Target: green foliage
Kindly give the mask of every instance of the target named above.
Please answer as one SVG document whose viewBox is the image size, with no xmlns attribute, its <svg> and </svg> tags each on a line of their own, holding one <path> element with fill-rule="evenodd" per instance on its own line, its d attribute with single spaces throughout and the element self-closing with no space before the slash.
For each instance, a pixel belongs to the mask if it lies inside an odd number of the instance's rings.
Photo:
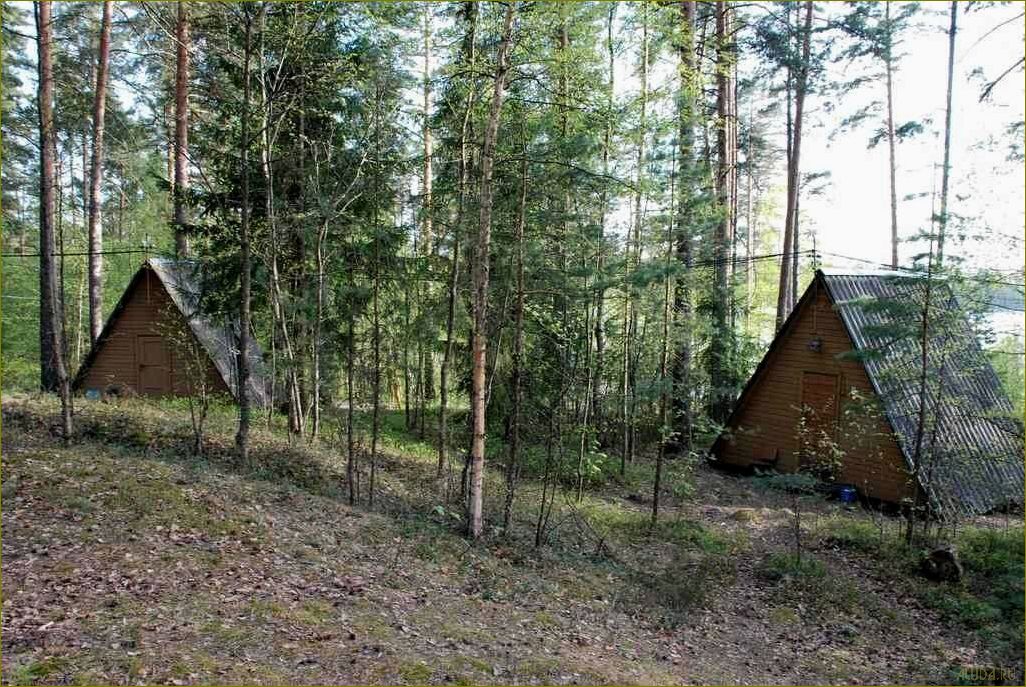
<svg viewBox="0 0 1026 687">
<path fill-rule="evenodd" d="M 976 631 L 984 642 L 998 654 L 1011 658 L 1022 655 L 1023 648 L 1024 580 L 1024 543 L 1022 530 L 1016 527 L 1006 529 L 966 528 L 956 537 L 956 546 L 967 575 L 966 588 L 960 589 L 942 585 L 926 596 L 947 616 Z"/>
<path fill-rule="evenodd" d="M 808 555 L 799 558 L 790 553 L 773 553 L 766 557 L 761 566 L 761 571 L 763 575 L 772 580 L 780 580 L 786 578 L 823 578 L 826 574 L 826 570 L 823 564 L 817 559 Z"/>
<path fill-rule="evenodd" d="M 422 661 L 417 663 L 405 663 L 399 666 L 399 673 L 405 684 L 410 684 L 414 685 L 427 684 L 433 672 L 431 668 Z"/>
<path fill-rule="evenodd" d="M 76 405 L 75 428 L 78 438 L 100 441 L 110 446 L 130 450 L 144 450 L 158 453 L 172 460 L 200 467 L 210 464 L 241 470 L 251 477 L 304 488 L 313 492 L 331 496 L 336 495 L 341 487 L 339 464 L 325 462 L 322 454 L 304 445 L 290 445 L 281 438 L 260 429 L 255 431 L 251 460 L 245 465 L 238 465 L 237 454 L 231 441 L 224 440 L 224 433 L 231 431 L 236 415 L 234 406 L 225 405 L 212 406 L 208 423 L 212 435 L 205 441 L 202 460 L 193 456 L 194 434 L 187 414 L 172 409 L 187 404 L 184 400 L 175 401 L 170 408 L 142 399 L 123 399 L 113 402 L 88 401 Z M 53 398 L 27 400 L 5 408 L 4 420 L 46 432 L 46 425 L 40 420 L 56 410 Z"/>
<path fill-rule="evenodd" d="M 996 345 L 987 350 L 988 357 L 1000 381 L 1004 391 L 1012 402 L 1015 417 L 1022 419 L 1026 410 L 1024 402 L 1026 391 L 1026 376 L 1024 370 L 1023 339 L 1019 336 L 1006 335 L 999 340 Z"/>
<path fill-rule="evenodd" d="M 842 548 L 872 554 L 892 560 L 901 559 L 906 568 L 911 569 L 913 563 L 905 547 L 895 547 L 886 545 L 888 540 L 883 530 L 874 523 L 864 519 L 844 517 L 836 517 L 827 521 L 825 528 L 827 534 L 827 542 Z"/>
<path fill-rule="evenodd" d="M 971 526 L 961 528 L 953 538 L 953 543 L 965 571 L 965 579 L 959 584 L 926 582 L 921 578 L 919 564 L 924 552 L 917 548 L 908 548 L 901 537 L 892 534 L 885 536 L 873 523 L 849 518 L 836 518 L 826 523 L 827 540 L 832 544 L 871 556 L 881 562 L 890 573 L 912 577 L 911 589 L 923 602 L 936 609 L 948 620 L 974 632 L 997 655 L 1010 659 L 1022 653 L 1024 554 L 1023 532 L 1018 526 L 1004 529 Z"/>
<path fill-rule="evenodd" d="M 812 475 L 805 472 L 783 473 L 764 472 L 757 475 L 754 479 L 754 483 L 761 488 L 779 491 L 793 495 L 806 495 L 814 493 L 820 482 Z"/>
<path fill-rule="evenodd" d="M 645 590 L 642 597 L 657 610 L 659 623 L 667 629 L 674 630 L 690 622 L 693 611 L 702 607 L 717 590 L 732 580 L 736 571 L 732 559 L 723 555 L 707 555 L 696 558 L 679 549 L 674 551 L 672 560 L 663 570 L 653 575 L 639 576 L 635 583 Z"/>
<path fill-rule="evenodd" d="M 10 678 L 11 683 L 19 685 L 44 684 L 53 680 L 53 676 L 60 673 L 68 664 L 67 659 L 59 656 L 51 656 L 40 660 L 31 660 L 14 668 Z"/>
</svg>

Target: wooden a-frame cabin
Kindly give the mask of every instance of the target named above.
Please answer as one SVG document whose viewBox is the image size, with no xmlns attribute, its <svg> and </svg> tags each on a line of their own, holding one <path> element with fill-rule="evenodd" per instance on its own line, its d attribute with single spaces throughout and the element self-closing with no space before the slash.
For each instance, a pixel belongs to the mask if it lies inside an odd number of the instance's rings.
<svg viewBox="0 0 1026 687">
<path fill-rule="evenodd" d="M 832 435 L 843 453 L 834 479 L 853 486 L 869 498 L 897 504 L 923 493 L 937 515 L 981 513 L 1023 502 L 1023 427 L 967 320 L 934 334 L 931 342 L 947 351 L 929 374 L 937 376 L 945 390 L 944 401 L 927 400 L 928 415 L 936 418 L 918 453 L 932 458 L 920 471 L 913 470 L 919 410 L 918 377 L 919 344 L 887 339 L 879 334 L 888 324 L 886 309 L 870 305 L 883 299 L 912 299 L 920 285 L 900 273 L 829 273 L 819 270 L 745 387 L 723 431 L 711 448 L 713 461 L 729 466 L 793 472 L 818 458 L 807 447 L 810 436 Z M 857 442 L 838 431 L 843 411 L 853 397 L 875 401 L 881 412 L 868 417 Z M 958 308 L 957 300 L 941 284 L 940 307 Z M 797 431 L 804 417 L 804 432 Z"/>
<path fill-rule="evenodd" d="M 74 391 L 97 395 L 125 393 L 147 396 L 181 396 L 189 393 L 190 382 L 176 345 L 168 337 L 172 331 L 191 339 L 205 356 L 206 389 L 237 400 L 238 321 L 232 316 L 214 317 L 201 308 L 202 292 L 199 266 L 192 261 L 149 258 L 136 272 L 81 366 L 73 382 Z M 247 354 L 250 363 L 251 375 L 246 391 L 252 405 L 265 408 L 269 401 L 269 391 L 260 349 L 251 336 Z"/>
</svg>

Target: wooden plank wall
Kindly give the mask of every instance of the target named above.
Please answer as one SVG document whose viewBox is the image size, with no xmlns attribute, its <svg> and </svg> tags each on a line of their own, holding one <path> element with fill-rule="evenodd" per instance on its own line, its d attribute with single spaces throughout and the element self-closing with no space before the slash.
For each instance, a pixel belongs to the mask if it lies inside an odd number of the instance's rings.
<svg viewBox="0 0 1026 687">
<path fill-rule="evenodd" d="M 169 322 L 168 316 L 175 318 L 174 327 L 187 327 L 184 318 L 173 304 L 162 283 L 150 270 L 146 270 L 136 289 L 131 294 L 107 339 L 102 344 L 80 387 L 82 389 L 97 389 L 103 391 L 113 384 L 122 385 L 138 393 L 137 337 L 141 335 L 165 335 L 163 322 Z M 169 342 L 168 347 L 171 352 L 171 377 L 175 395 L 186 395 L 188 391 L 188 380 L 182 372 L 183 366 Z M 229 390 L 211 360 L 207 362 L 207 385 L 214 393 L 229 395 Z"/>
<path fill-rule="evenodd" d="M 716 445 L 717 458 L 730 465 L 747 466 L 777 458 L 776 469 L 787 472 L 794 471 L 798 465 L 798 439 L 796 430 L 800 415 L 803 372 L 814 372 L 838 375 L 842 404 L 853 388 L 868 398 L 876 396 L 860 361 L 838 357 L 853 350 L 852 343 L 838 314 L 834 311 L 824 285 L 817 280 L 812 286 L 816 291 L 796 316 L 789 330 L 773 349 L 759 378 L 755 379 L 742 408 L 734 417 L 729 437 Z M 896 503 L 914 494 L 904 459 L 886 420 L 880 417 L 869 434 L 874 435 L 856 442 L 847 441 L 840 433 L 837 440 L 847 451 L 838 478 L 840 482 L 854 485 L 869 497 Z M 810 350 L 809 343 L 814 338 L 823 342 L 820 351 Z"/>
</svg>

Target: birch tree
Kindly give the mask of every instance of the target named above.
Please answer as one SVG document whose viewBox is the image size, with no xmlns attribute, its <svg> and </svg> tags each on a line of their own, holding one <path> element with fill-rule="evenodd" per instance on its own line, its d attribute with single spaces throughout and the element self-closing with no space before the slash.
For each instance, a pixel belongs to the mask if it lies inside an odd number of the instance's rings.
<svg viewBox="0 0 1026 687">
<path fill-rule="evenodd" d="M 89 291 L 90 337 L 95 344 L 103 328 L 103 232 L 101 220 L 101 187 L 103 180 L 104 146 L 104 131 L 110 54 L 112 0 L 103 0 L 102 14 L 93 108 L 92 151 L 89 178 L 88 229 L 89 251 Z"/>
<path fill-rule="evenodd" d="M 186 201 L 189 185 L 188 162 L 189 86 L 189 53 L 190 43 L 188 9 L 185 0 L 178 0 L 175 40 L 175 52 L 176 56 L 175 79 L 174 112 L 175 116 L 173 202 L 176 253 L 179 258 L 189 257 L 189 243 L 186 231 Z"/>
<path fill-rule="evenodd" d="M 483 488 L 486 430 L 485 376 L 486 370 L 486 338 L 488 290 L 493 193 L 492 182 L 494 159 L 511 51 L 513 46 L 513 33 L 517 2 L 509 2 L 506 8 L 501 41 L 498 47 L 491 100 L 482 143 L 479 191 L 479 212 L 477 241 L 472 268 L 473 312 L 472 355 L 472 382 L 471 399 L 473 422 L 472 426 L 469 531 L 472 538 L 479 538 L 483 531 Z"/>
</svg>

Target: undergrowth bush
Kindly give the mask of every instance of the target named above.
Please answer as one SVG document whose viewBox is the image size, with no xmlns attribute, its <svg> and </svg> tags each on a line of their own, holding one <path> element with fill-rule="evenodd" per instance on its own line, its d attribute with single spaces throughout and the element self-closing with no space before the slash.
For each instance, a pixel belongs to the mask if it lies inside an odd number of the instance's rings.
<svg viewBox="0 0 1026 687">
<path fill-rule="evenodd" d="M 995 656 L 1008 660 L 1020 661 L 1023 653 L 1024 581 L 1024 550 L 1023 531 L 1021 527 L 998 528 L 965 526 L 953 536 L 952 541 L 964 569 L 964 579 L 959 583 L 932 583 L 919 576 L 919 564 L 925 550 L 907 547 L 902 538 L 894 534 L 882 534 L 881 529 L 869 522 L 850 518 L 837 518 L 826 523 L 824 542 L 874 558 L 890 573 L 904 576 L 911 581 L 911 590 L 923 602 L 936 610 L 947 620 L 974 632 Z"/>
<path fill-rule="evenodd" d="M 786 578 L 823 578 L 826 574 L 826 570 L 821 561 L 807 554 L 799 558 L 792 553 L 776 552 L 766 557 L 761 564 L 760 572 L 769 580 L 780 580 Z"/>
<path fill-rule="evenodd" d="M 657 611 L 657 620 L 665 629 L 673 630 L 684 624 L 693 610 L 701 607 L 712 594 L 730 583 L 736 573 L 735 559 L 729 556 L 717 555 L 691 555 L 678 548 L 669 564 L 662 570 L 654 574 L 638 574 L 634 582 L 644 605 Z"/>
<path fill-rule="evenodd" d="M 9 393 L 14 391 L 31 393 L 38 390 L 40 375 L 38 363 L 33 363 L 17 357 L 6 356 L 0 360 L 0 375 L 4 392 Z"/>
</svg>

